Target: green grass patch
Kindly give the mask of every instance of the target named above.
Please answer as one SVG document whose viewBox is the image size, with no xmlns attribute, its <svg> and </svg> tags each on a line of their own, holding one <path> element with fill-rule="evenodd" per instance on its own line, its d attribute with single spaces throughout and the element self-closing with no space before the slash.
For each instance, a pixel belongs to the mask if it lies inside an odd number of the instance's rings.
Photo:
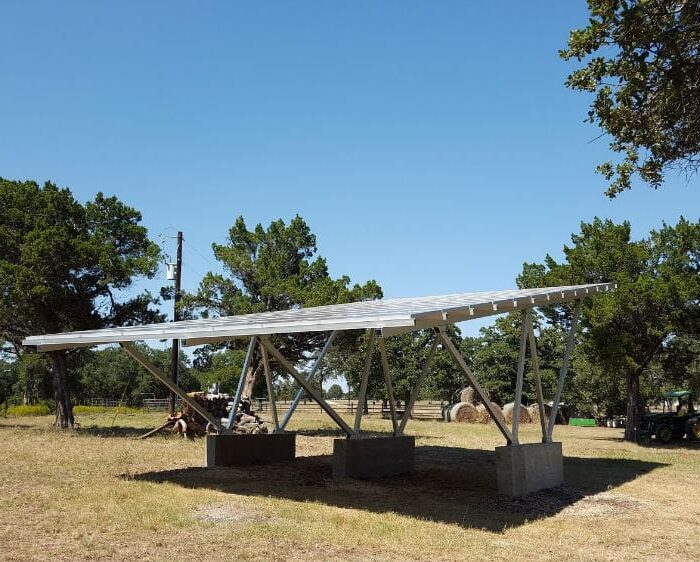
<svg viewBox="0 0 700 562">
<path fill-rule="evenodd" d="M 16 405 L 8 407 L 7 412 L 7 416 L 12 417 L 42 416 L 49 415 L 52 413 L 48 405 L 41 403 L 43 404 L 31 405 Z"/>
<path fill-rule="evenodd" d="M 142 412 L 142 410 L 135 408 L 122 406 L 114 407 L 98 406 L 78 405 L 73 408 L 74 415 L 97 414 L 137 414 Z"/>
</svg>

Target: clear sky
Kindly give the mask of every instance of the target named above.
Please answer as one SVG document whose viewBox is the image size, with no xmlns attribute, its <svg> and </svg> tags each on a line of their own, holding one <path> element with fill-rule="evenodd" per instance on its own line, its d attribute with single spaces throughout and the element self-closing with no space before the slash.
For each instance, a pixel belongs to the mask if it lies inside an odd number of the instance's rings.
<svg viewBox="0 0 700 562">
<path fill-rule="evenodd" d="M 610 202 L 604 196 L 605 180 L 592 171 L 609 154 L 596 126 L 584 123 L 589 99 L 562 85 L 571 66 L 557 58 L 570 30 L 587 22 L 585 1 L 490 2 L 368 1 L 347 2 L 4 2 L 0 14 L 0 177 L 51 181 L 70 188 L 83 202 L 102 190 L 141 210 L 152 236 L 184 230 L 184 289 L 193 290 L 212 263 L 211 241 L 223 241 L 236 216 L 243 215 L 250 225 L 301 214 L 311 226 L 334 275 L 347 274 L 356 282 L 375 277 L 389 297 L 510 288 L 524 261 L 540 260 L 548 252 L 556 256 L 580 222 L 597 216 L 631 220 L 636 236 L 682 215 L 697 220 L 700 198 L 697 179 L 672 177 L 658 193 L 642 185 Z"/>
</svg>

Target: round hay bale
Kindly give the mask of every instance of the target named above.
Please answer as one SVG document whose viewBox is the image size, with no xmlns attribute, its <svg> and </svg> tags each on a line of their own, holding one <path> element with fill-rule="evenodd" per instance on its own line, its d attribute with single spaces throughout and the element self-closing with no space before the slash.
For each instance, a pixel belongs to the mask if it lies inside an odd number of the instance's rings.
<svg viewBox="0 0 700 562">
<path fill-rule="evenodd" d="M 468 403 L 476 406 L 477 401 L 474 395 L 474 391 L 472 387 L 466 387 L 461 391 L 460 396 L 460 402 Z"/>
<path fill-rule="evenodd" d="M 480 417 L 481 417 L 477 409 L 474 405 L 465 402 L 461 402 L 456 404 L 451 408 L 449 416 L 451 421 L 471 423 L 479 423 Z"/>
<path fill-rule="evenodd" d="M 480 423 L 492 423 L 493 420 L 483 404 L 479 404 L 477 407 L 477 411 L 479 412 L 480 416 Z M 501 408 L 496 403 L 492 402 L 490 403 L 497 417 L 498 416 L 502 420 L 504 420 L 503 414 Z"/>
<path fill-rule="evenodd" d="M 540 423 L 539 408 L 536 402 L 528 407 L 528 412 L 530 416 L 533 423 Z M 551 413 L 552 407 L 548 404 L 545 403 L 544 406 L 545 417 L 545 421 L 548 422 Z M 558 412 L 557 423 L 561 423 L 560 420 L 561 416 Z"/>
<path fill-rule="evenodd" d="M 515 414 L 515 404 L 512 402 L 504 405 L 502 411 L 504 418 L 507 423 L 512 423 L 513 417 Z M 520 423 L 531 423 L 531 418 L 526 407 L 525 408 L 521 403 L 520 408 L 519 419 Z"/>
</svg>

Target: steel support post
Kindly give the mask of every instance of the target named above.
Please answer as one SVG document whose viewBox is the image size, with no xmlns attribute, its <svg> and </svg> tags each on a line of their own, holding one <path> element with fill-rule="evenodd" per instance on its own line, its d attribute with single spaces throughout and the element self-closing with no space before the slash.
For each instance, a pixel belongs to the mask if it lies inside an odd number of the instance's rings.
<svg viewBox="0 0 700 562">
<path fill-rule="evenodd" d="M 535 383 L 536 395 L 542 433 L 542 441 L 546 443 L 547 431 L 547 422 L 545 414 L 543 393 L 542 388 L 541 379 L 539 371 L 539 364 L 537 352 L 537 347 L 531 315 L 527 319 L 528 323 L 527 330 L 528 328 L 529 343 L 533 376 Z"/>
<path fill-rule="evenodd" d="M 418 396 L 418 392 L 427 374 L 438 346 L 439 340 L 437 336 L 434 339 L 423 367 L 414 387 L 411 392 L 409 403 L 406 407 L 403 417 L 398 428 L 397 435 L 401 436 L 410 417 L 413 408 Z"/>
<path fill-rule="evenodd" d="M 386 351 L 384 338 L 380 337 L 378 340 L 378 345 L 380 352 L 382 366 L 388 398 L 391 418 L 394 437 L 396 436 L 398 431 L 398 423 L 396 417 L 396 411 L 393 388 L 391 378 L 391 374 Z"/>
<path fill-rule="evenodd" d="M 243 364 L 239 381 L 227 423 L 227 428 L 230 429 L 232 428 L 239 405 L 244 384 L 247 370 L 251 362 L 257 337 L 253 336 L 250 341 L 245 359 Z"/>
<path fill-rule="evenodd" d="M 215 419 L 206 408 L 193 399 L 167 376 L 163 374 L 139 351 L 134 346 L 131 342 L 119 342 L 124 351 L 145 369 L 161 382 L 171 391 L 178 396 L 194 410 L 198 413 L 222 433 L 227 432 L 219 420 Z"/>
<path fill-rule="evenodd" d="M 522 392 L 524 373 L 526 349 L 527 345 L 527 327 L 531 312 L 530 308 L 526 308 L 522 316 L 522 325 L 517 369 L 516 380 L 516 385 L 514 403 L 514 410 L 512 420 L 512 434 L 513 438 L 512 445 L 519 445 L 519 434 L 520 412 L 522 400 Z"/>
<path fill-rule="evenodd" d="M 367 349 L 358 399 L 358 404 L 354 424 L 354 435 L 358 435 L 360 431 L 361 423 L 365 402 L 369 375 L 374 348 L 375 332 L 374 328 L 368 331 L 367 345 Z"/>
<path fill-rule="evenodd" d="M 459 351 L 445 332 L 443 327 L 436 327 L 436 332 L 445 346 L 452 356 L 455 363 L 464 373 L 491 417 L 494 421 L 499 429 L 506 439 L 508 444 L 512 443 L 513 439 L 510 431 L 501 418 L 497 416 L 487 395 L 462 357 Z"/>
<path fill-rule="evenodd" d="M 574 312 L 562 364 L 560 371 L 558 383 L 555 396 L 553 402 L 547 430 L 546 442 L 551 442 L 554 427 L 562 394 L 568 367 L 570 357 L 575 341 L 576 331 L 581 309 L 581 301 L 578 299 Z"/>
<path fill-rule="evenodd" d="M 271 372 L 268 359 L 267 353 L 263 345 L 260 345 L 264 369 L 266 383 L 274 428 L 274 432 L 279 432 L 280 428 L 277 411 Z"/>
<path fill-rule="evenodd" d="M 319 391 L 310 384 L 304 378 L 282 354 L 275 348 L 267 337 L 261 337 L 260 340 L 264 347 L 275 359 L 306 391 L 336 423 L 349 437 L 354 432 L 332 407 L 324 400 Z"/>
<path fill-rule="evenodd" d="M 332 331 L 317 359 L 306 377 L 307 382 L 311 383 L 315 374 L 332 343 L 338 331 Z M 304 394 L 304 389 L 300 388 L 294 398 L 280 425 L 280 430 L 285 430 L 286 427 Z"/>
</svg>

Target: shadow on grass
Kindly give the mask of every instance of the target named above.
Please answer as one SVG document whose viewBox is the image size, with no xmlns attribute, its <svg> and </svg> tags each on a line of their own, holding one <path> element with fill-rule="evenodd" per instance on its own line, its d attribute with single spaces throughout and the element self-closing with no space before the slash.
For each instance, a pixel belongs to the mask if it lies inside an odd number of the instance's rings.
<svg viewBox="0 0 700 562">
<path fill-rule="evenodd" d="M 309 437 L 328 437 L 343 438 L 347 435 L 339 428 L 326 428 L 322 429 L 295 429 L 293 433 Z M 368 437 L 391 437 L 394 435 L 392 431 L 369 431 L 363 430 L 363 436 Z M 411 435 L 417 439 L 421 438 L 428 439 L 432 437 L 411 432 Z"/>
<path fill-rule="evenodd" d="M 653 438 L 647 442 L 633 443 L 645 449 L 680 449 L 689 450 L 700 449 L 700 440 L 692 441 L 685 439 L 675 439 L 668 443 L 664 443 Z M 587 436 L 586 439 L 600 441 L 607 441 L 615 443 L 627 443 L 622 436 L 618 437 L 613 437 L 609 436 L 605 437 L 595 436 Z"/>
<path fill-rule="evenodd" d="M 394 478 L 361 481 L 353 480 L 335 481 L 331 479 L 331 455 L 299 457 L 293 461 L 271 465 L 242 468 L 192 468 L 142 473 L 127 478 L 153 482 L 168 482 L 195 489 L 210 489 L 232 494 L 284 498 L 302 502 L 311 501 L 337 507 L 363 510 L 376 513 L 394 512 L 398 514 L 496 532 L 540 518 L 552 516 L 586 496 L 605 491 L 650 472 L 664 464 L 634 460 L 564 457 L 566 486 L 538 492 L 519 498 L 511 498 L 497 494 L 494 452 L 439 446 L 417 446 L 416 451 L 416 469 L 413 474 Z"/>
<path fill-rule="evenodd" d="M 112 426 L 99 425 L 82 425 L 74 430 L 80 435 L 95 437 L 124 437 L 139 438 L 153 428 L 146 427 Z M 170 436 L 170 431 L 165 431 L 157 433 L 151 437 L 152 439 L 164 436 Z"/>
</svg>

